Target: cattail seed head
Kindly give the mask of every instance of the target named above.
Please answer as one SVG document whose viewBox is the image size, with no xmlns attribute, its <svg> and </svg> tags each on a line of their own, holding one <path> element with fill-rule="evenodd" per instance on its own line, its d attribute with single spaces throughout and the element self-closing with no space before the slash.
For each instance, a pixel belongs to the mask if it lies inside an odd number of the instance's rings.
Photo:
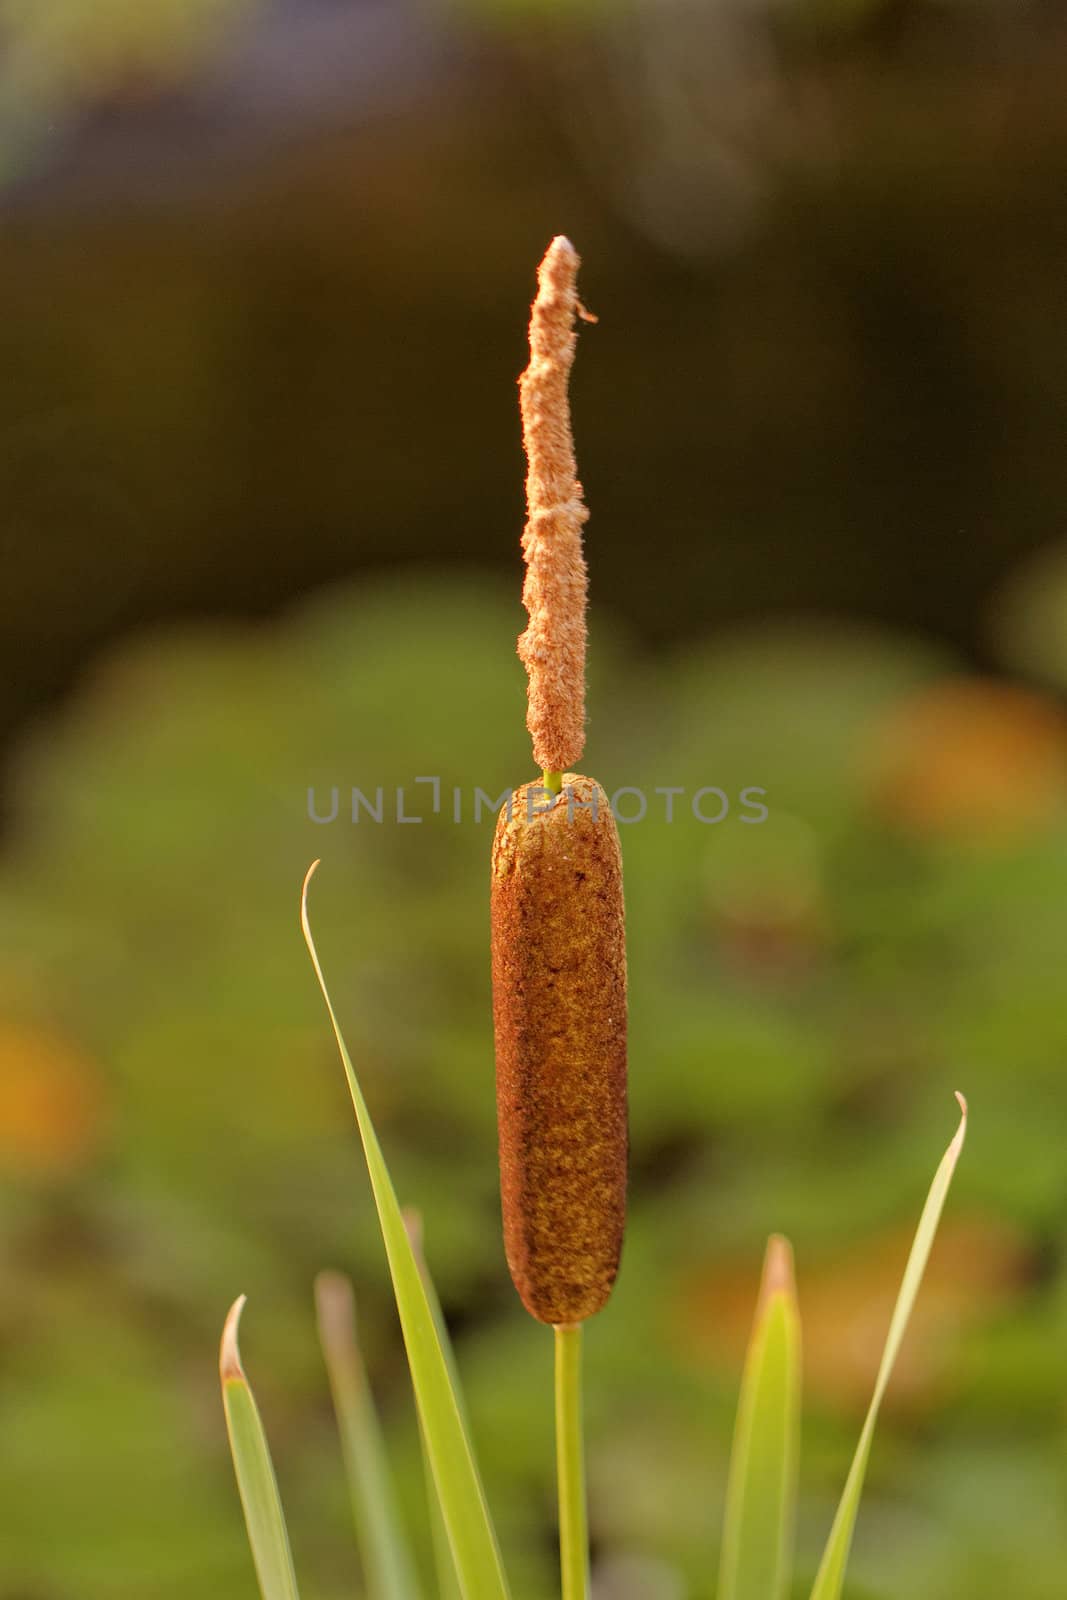
<svg viewBox="0 0 1067 1600">
<path fill-rule="evenodd" d="M 530 620 L 517 645 L 528 674 L 528 725 L 537 764 L 546 771 L 562 772 L 579 761 L 585 744 L 584 710 L 587 572 L 582 543 L 582 527 L 588 516 L 577 477 L 567 387 L 576 349 L 575 316 L 586 316 L 575 292 L 579 257 L 568 239 L 560 235 L 552 241 L 538 270 L 538 291 L 531 310 L 529 365 L 519 380 L 524 445 L 528 461 L 526 489 L 528 515 L 521 542 L 527 569 L 522 597 Z"/>
<path fill-rule="evenodd" d="M 584 747 L 586 569 L 580 532 L 587 515 L 577 482 L 567 386 L 575 351 L 574 317 L 590 318 L 576 297 L 577 252 L 562 235 L 552 241 L 539 269 L 530 325 L 530 364 L 519 382 L 523 433 L 528 462 L 524 600 L 530 621 L 517 646 L 528 673 L 528 726 L 544 780 L 518 789 L 499 817 L 493 847 L 491 896 L 492 958 L 501 1180 L 506 1254 L 514 1282 L 529 1313 L 556 1326 L 581 1322 L 605 1305 L 617 1273 L 624 1225 L 627 1172 L 626 1038 L 626 971 L 621 859 L 617 830 L 607 797 L 595 781 L 569 772 Z"/>
<path fill-rule="evenodd" d="M 619 1264 L 625 1215 L 627 1168 L 626 1046 L 626 966 L 619 836 L 606 794 L 591 778 L 566 773 L 561 794 L 551 797 L 538 782 L 518 789 L 498 819 L 493 849 L 491 894 L 492 956 L 501 1178 L 506 1255 L 515 1285 L 529 1313 L 547 1324 L 576 1323 L 602 1308 L 610 1293 Z"/>
</svg>

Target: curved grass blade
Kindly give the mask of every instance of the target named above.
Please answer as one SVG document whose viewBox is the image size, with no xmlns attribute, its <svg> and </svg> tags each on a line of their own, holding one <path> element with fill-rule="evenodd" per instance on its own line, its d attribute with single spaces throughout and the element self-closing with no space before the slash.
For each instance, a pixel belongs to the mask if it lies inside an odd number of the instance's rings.
<svg viewBox="0 0 1067 1600">
<path fill-rule="evenodd" d="M 396 1194 L 329 995 L 308 920 L 307 891 L 317 860 L 306 874 L 301 899 L 301 925 L 344 1066 L 377 1207 L 420 1418 L 437 1493 L 464 1600 L 507 1600 L 509 1591 L 482 1484 L 420 1272 L 406 1232 Z"/>
<path fill-rule="evenodd" d="M 263 1600 L 299 1600 L 286 1526 L 267 1441 L 256 1403 L 240 1361 L 237 1332 L 246 1297 L 240 1296 L 227 1315 L 220 1347 L 220 1378 L 230 1446 L 252 1554 Z"/>
<path fill-rule="evenodd" d="M 420 1419 L 420 1443 L 423 1460 L 439 1600 L 461 1600 L 461 1594 L 434 1481 L 424 1433 Z M 425 1260 L 421 1214 L 414 1207 L 403 1207 L 402 1216 L 423 1282 L 456 1397 L 466 1425 L 463 1401 L 450 1338 L 433 1282 Z"/>
<path fill-rule="evenodd" d="M 791 1247 L 786 1239 L 774 1235 L 767 1245 L 759 1299 L 744 1368 L 728 1479 L 718 1600 L 783 1600 L 791 1580 L 800 1412 L 800 1324 L 796 1298 Z"/>
<path fill-rule="evenodd" d="M 880 1407 L 897 1357 L 935 1237 L 940 1217 L 965 1137 L 967 1124 L 967 1102 L 957 1091 L 961 1115 L 960 1125 L 938 1168 L 921 1215 L 891 1321 L 873 1395 L 811 1595 L 811 1600 L 840 1600 L 871 1446 Z"/>
<path fill-rule="evenodd" d="M 423 1285 L 439 1342 L 448 1370 L 450 1381 L 464 1425 L 469 1431 L 469 1423 L 459 1374 L 450 1337 L 438 1295 L 425 1257 L 423 1218 L 418 1208 L 407 1205 L 401 1208 L 402 1219 Z"/>
<path fill-rule="evenodd" d="M 380 1424 L 369 1385 L 356 1334 L 354 1291 L 348 1279 L 338 1272 L 324 1271 L 315 1279 L 315 1297 L 320 1341 L 332 1393 L 369 1600 L 414 1600 L 419 1591 L 411 1556 L 397 1514 Z"/>
</svg>

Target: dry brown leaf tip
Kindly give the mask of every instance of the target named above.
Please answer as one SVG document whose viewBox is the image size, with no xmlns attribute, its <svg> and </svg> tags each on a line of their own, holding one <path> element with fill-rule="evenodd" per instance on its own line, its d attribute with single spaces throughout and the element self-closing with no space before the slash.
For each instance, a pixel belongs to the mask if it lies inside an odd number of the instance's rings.
<svg viewBox="0 0 1067 1600">
<path fill-rule="evenodd" d="M 527 569 L 522 597 L 530 620 L 517 645 L 528 674 L 528 725 L 537 764 L 548 772 L 563 772 L 577 763 L 584 748 L 587 572 L 582 543 L 582 528 L 588 516 L 577 475 L 567 386 L 576 348 L 575 316 L 594 321 L 579 303 L 576 286 L 579 257 L 569 240 L 560 235 L 552 241 L 540 265 L 529 330 L 530 362 L 520 379 L 520 403 L 528 470 L 526 482 L 527 518 L 521 542 Z"/>
</svg>

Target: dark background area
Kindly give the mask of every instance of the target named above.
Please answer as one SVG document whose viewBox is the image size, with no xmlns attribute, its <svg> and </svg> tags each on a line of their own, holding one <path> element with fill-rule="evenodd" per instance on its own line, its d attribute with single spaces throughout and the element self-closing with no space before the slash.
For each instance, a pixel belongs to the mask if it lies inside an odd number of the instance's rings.
<svg viewBox="0 0 1067 1600">
<path fill-rule="evenodd" d="M 993 587 L 1021 554 L 1059 535 L 1066 486 L 1067 350 L 1061 307 L 1067 260 L 1067 113 L 1062 92 L 1067 36 L 1060 8 L 896 4 L 776 15 L 693 5 L 499 17 L 490 10 L 294 4 L 243 18 L 181 69 L 117 64 L 31 137 L 3 195 L 0 470 L 4 515 L 0 726 L 7 732 L 70 683 L 100 643 L 162 617 L 274 613 L 300 591 L 354 572 L 448 557 L 514 576 L 522 474 L 512 383 L 523 362 L 523 305 L 544 240 L 566 230 L 584 253 L 583 291 L 602 324 L 588 333 L 574 383 L 583 475 L 591 505 L 596 600 L 654 644 L 740 618 L 809 609 L 926 629 L 986 661 L 984 610 Z M 672 563 L 671 585 L 648 582 L 653 550 Z"/>
</svg>

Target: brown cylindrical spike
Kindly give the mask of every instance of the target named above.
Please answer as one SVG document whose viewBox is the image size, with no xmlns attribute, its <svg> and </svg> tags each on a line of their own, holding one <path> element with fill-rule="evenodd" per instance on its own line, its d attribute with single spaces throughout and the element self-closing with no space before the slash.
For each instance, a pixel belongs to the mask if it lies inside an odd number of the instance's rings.
<svg viewBox="0 0 1067 1600">
<path fill-rule="evenodd" d="M 626 1038 L 626 966 L 620 846 L 608 798 L 593 779 L 566 773 L 561 794 L 553 796 L 536 783 L 519 788 L 498 819 L 492 858 L 491 917 L 498 1118 L 505 1248 L 514 1283 L 529 1313 L 547 1324 L 573 1323 L 589 1317 L 607 1301 L 618 1269 L 624 1227 L 627 1171 Z"/>
</svg>

